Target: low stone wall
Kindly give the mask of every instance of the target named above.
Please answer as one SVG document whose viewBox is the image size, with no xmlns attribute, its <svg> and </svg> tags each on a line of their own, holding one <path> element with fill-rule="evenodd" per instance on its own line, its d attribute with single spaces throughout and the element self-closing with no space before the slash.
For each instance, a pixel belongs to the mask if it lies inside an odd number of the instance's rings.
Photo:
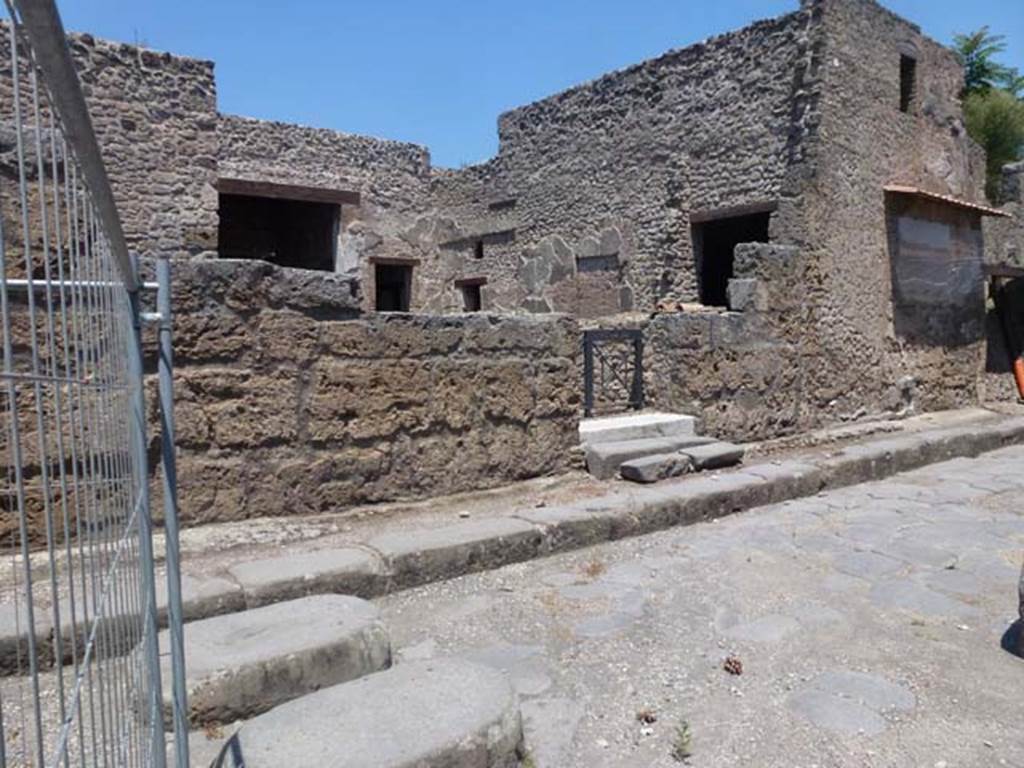
<svg viewBox="0 0 1024 768">
<path fill-rule="evenodd" d="M 815 321 L 812 298 L 799 287 L 806 285 L 814 261 L 800 248 L 763 244 L 742 244 L 736 247 L 735 277 L 728 285 L 730 312 L 709 309 L 654 316 L 645 327 L 646 363 L 645 381 L 650 405 L 659 409 L 689 413 L 700 417 L 705 434 L 740 442 L 769 439 L 868 416 L 907 415 L 918 406 L 920 370 L 895 371 L 873 389 L 858 410 L 846 411 L 840 397 L 816 384 L 821 361 L 837 353 L 829 348 Z M 965 365 L 973 378 L 978 363 Z M 950 380 L 950 390 L 961 387 L 959 380 Z"/>
<path fill-rule="evenodd" d="M 211 522 L 251 517 L 336 511 L 355 504 L 454 493 L 570 469 L 580 410 L 580 336 L 575 322 L 563 317 L 360 315 L 353 285 L 339 277 L 283 270 L 261 262 L 206 261 L 175 265 L 176 406 L 181 510 L 187 522 Z"/>
</svg>

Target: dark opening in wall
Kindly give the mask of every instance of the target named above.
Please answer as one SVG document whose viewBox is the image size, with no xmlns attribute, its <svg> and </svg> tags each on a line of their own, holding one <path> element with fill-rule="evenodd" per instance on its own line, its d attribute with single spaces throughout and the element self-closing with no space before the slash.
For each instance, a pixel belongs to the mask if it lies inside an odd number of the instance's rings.
<svg viewBox="0 0 1024 768">
<path fill-rule="evenodd" d="M 911 112 L 915 100 L 917 88 L 917 62 L 915 58 L 901 53 L 900 60 L 900 110 L 905 113 Z"/>
<path fill-rule="evenodd" d="M 727 306 L 727 283 L 734 275 L 734 249 L 740 243 L 768 243 L 771 212 L 759 212 L 745 215 L 709 220 L 693 224 L 692 233 L 697 270 L 699 294 L 701 303 L 710 306 Z"/>
<path fill-rule="evenodd" d="M 471 284 L 465 284 L 461 286 L 464 308 L 464 312 L 479 312 L 482 308 L 481 286 L 478 282 Z"/>
<path fill-rule="evenodd" d="M 484 242 L 482 239 L 476 241 L 474 245 L 474 259 L 483 259 L 485 254 L 484 251 Z"/>
<path fill-rule="evenodd" d="M 403 264 L 385 264 L 377 263 L 375 267 L 375 309 L 380 312 L 409 312 L 410 306 L 412 275 L 412 266 Z"/>
<path fill-rule="evenodd" d="M 218 253 L 223 258 L 261 259 L 281 266 L 334 272 L 336 256 L 339 204 L 222 193 L 219 197 Z"/>
</svg>

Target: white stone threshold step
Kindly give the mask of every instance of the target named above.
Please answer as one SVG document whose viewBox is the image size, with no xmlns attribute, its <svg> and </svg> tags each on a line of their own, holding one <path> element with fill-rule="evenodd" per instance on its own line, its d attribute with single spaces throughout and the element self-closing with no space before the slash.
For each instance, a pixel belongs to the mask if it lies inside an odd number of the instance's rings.
<svg viewBox="0 0 1024 768">
<path fill-rule="evenodd" d="M 581 421 L 579 427 L 580 442 L 585 446 L 603 443 L 638 439 L 691 436 L 695 434 L 696 426 L 696 417 L 681 414 L 654 412 L 641 412 L 631 414 L 603 417 L 588 418 Z"/>
<path fill-rule="evenodd" d="M 218 750 L 221 768 L 392 768 L 518 768 L 523 752 L 521 718 L 517 698 L 504 674 L 489 667 L 454 659 L 404 663 L 374 675 L 306 695 L 246 722 Z M 197 745 L 192 762 L 210 757 L 210 745 Z"/>
<path fill-rule="evenodd" d="M 317 689 L 357 679 L 389 667 L 391 660 L 390 639 L 374 605 L 359 598 L 329 594 L 298 599 L 184 624 L 189 719 L 194 727 L 231 722 L 253 716 Z M 160 647 L 165 650 L 161 666 L 165 726 L 172 727 L 170 660 L 168 632 L 160 634 Z"/>
</svg>

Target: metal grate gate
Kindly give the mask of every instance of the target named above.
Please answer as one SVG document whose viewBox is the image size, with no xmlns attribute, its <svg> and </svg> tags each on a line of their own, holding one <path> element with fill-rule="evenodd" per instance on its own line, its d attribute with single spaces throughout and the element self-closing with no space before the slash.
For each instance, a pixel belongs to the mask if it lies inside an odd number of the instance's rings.
<svg viewBox="0 0 1024 768">
<path fill-rule="evenodd" d="M 588 417 L 622 412 L 628 410 L 639 410 L 645 407 L 645 397 L 643 377 L 643 332 L 638 329 L 597 329 L 584 331 L 584 414 Z"/>
<path fill-rule="evenodd" d="M 160 381 L 168 582 L 166 610 L 171 631 L 172 706 L 178 766 L 188 765 L 171 399 L 169 266 L 160 262 L 158 313 L 143 314 L 139 295 L 158 286 L 142 284 L 128 251 L 114 200 L 56 8 L 50 0 L 5 0 L 9 17 L 0 29 L 0 292 L 0 544 L 5 562 L 0 572 L 0 766 L 165 766 L 164 701 L 157 633 L 159 614 L 150 504 L 141 338 L 144 321 L 160 321 Z"/>
</svg>

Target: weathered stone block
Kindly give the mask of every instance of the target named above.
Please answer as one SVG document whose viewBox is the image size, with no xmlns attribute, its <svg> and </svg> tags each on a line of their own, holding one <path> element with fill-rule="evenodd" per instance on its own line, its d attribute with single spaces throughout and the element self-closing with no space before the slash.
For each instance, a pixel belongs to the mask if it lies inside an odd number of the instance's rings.
<svg viewBox="0 0 1024 768">
<path fill-rule="evenodd" d="M 391 533 L 372 538 L 367 544 L 384 558 L 393 582 L 400 586 L 412 586 L 532 558 L 543 544 L 541 531 L 530 523 L 512 518 L 497 518 L 458 524 L 438 529 Z"/>
<path fill-rule="evenodd" d="M 714 438 L 691 436 L 684 436 L 630 440 L 586 445 L 586 457 L 588 471 L 599 479 L 609 479 L 615 476 L 622 464 L 627 461 L 654 454 L 674 453 L 691 446 L 697 446 L 715 442 Z"/>
<path fill-rule="evenodd" d="M 712 442 L 708 444 L 680 448 L 680 451 L 691 459 L 694 468 L 698 470 L 706 470 L 730 466 L 741 461 L 745 452 L 745 448 L 730 443 L 720 442 Z"/>
<path fill-rule="evenodd" d="M 684 454 L 675 453 L 646 456 L 625 462 L 621 465 L 620 470 L 623 479 L 641 483 L 653 483 L 673 477 L 679 477 L 691 471 L 692 465 L 691 459 Z"/>
<path fill-rule="evenodd" d="M 729 309 L 736 312 L 761 311 L 765 310 L 765 301 L 762 295 L 760 281 L 755 278 L 737 278 L 729 280 L 727 287 L 727 292 Z"/>
<path fill-rule="evenodd" d="M 338 595 L 320 595 L 189 623 L 185 627 L 189 719 L 193 726 L 231 722 L 253 716 L 320 688 L 356 679 L 388 667 L 391 660 L 390 642 L 375 606 L 357 598 Z M 165 726 L 170 727 L 172 696 L 169 656 L 162 657 Z M 159 639 L 161 647 L 168 647 L 169 637 L 164 631 Z"/>
<path fill-rule="evenodd" d="M 379 559 L 367 551 L 354 548 L 342 548 L 304 553 L 290 553 L 271 558 L 237 564 L 229 568 L 229 572 L 244 591 L 246 605 L 250 608 L 316 594 L 337 593 L 368 597 L 382 592 L 382 568 Z"/>
<path fill-rule="evenodd" d="M 313 768 L 323 766 L 335 768 L 445 768 L 515 768 L 519 765 L 522 731 L 518 701 L 505 675 L 489 667 L 449 659 L 404 663 L 387 671 L 353 682 L 328 688 L 280 707 L 243 725 L 237 735 L 240 750 L 250 768 Z"/>
</svg>

